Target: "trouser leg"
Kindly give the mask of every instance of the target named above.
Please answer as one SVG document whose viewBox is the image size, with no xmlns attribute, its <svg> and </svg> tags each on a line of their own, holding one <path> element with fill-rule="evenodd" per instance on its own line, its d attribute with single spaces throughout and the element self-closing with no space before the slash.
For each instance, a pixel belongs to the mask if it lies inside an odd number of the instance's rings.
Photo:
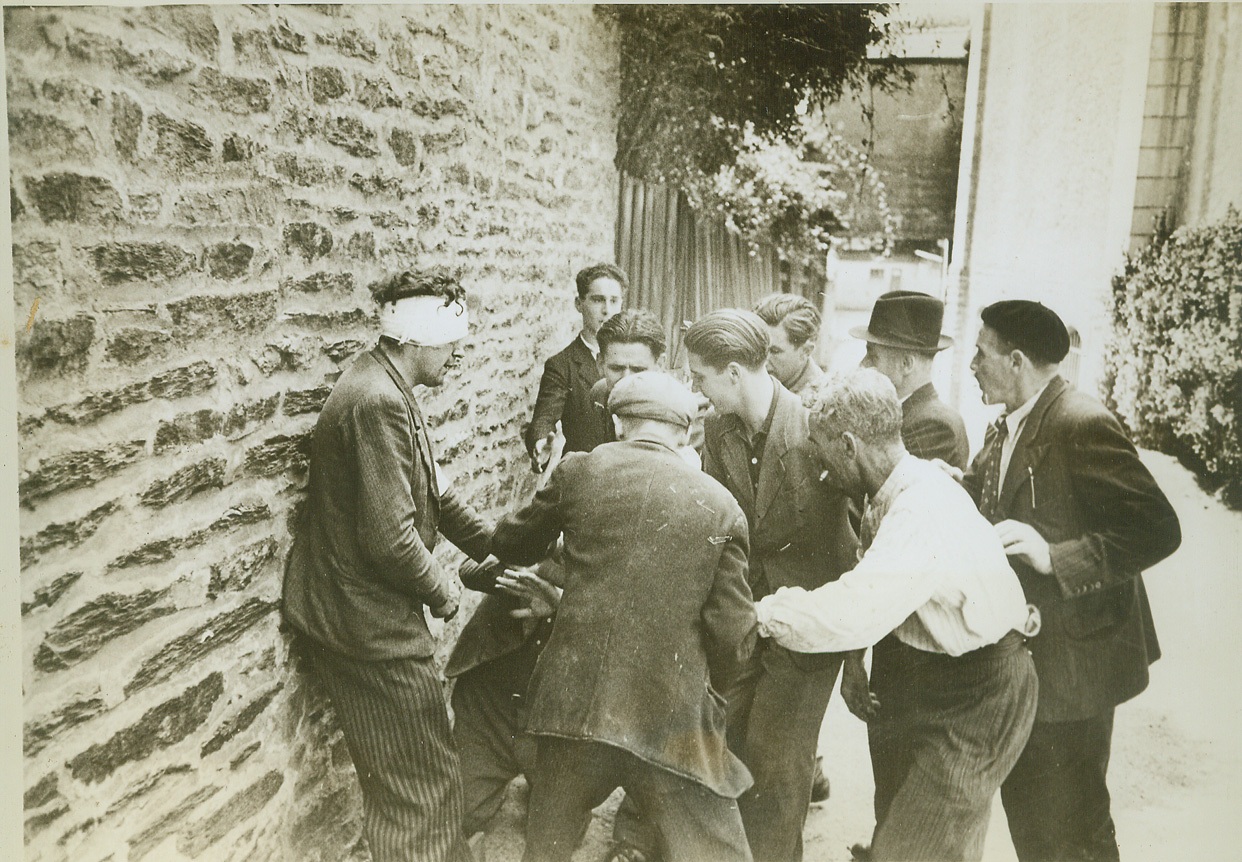
<svg viewBox="0 0 1242 862">
<path fill-rule="evenodd" d="M 461 763 L 464 798 L 463 830 L 468 837 L 484 829 L 501 807 L 507 786 L 523 769 L 518 757 L 518 743 L 524 732 L 524 682 L 518 692 L 511 676 L 501 672 L 509 665 L 502 659 L 469 671 L 456 679 L 452 697 L 455 736 Z"/>
<path fill-rule="evenodd" d="M 642 811 L 648 812 L 654 828 L 660 837 L 662 856 L 668 862 L 751 862 L 752 858 L 736 800 L 720 796 L 702 785 L 642 761 L 630 755 L 625 755 L 627 759 L 626 790 L 638 800 Z"/>
<path fill-rule="evenodd" d="M 355 765 L 364 798 L 364 833 L 374 862 L 444 862 L 466 862 L 471 856 L 461 831 L 462 797 L 460 770 L 439 677 L 431 659 L 398 659 L 374 662 L 358 661 L 307 645 L 315 670 L 327 689 Z"/>
<path fill-rule="evenodd" d="M 738 801 L 753 856 L 759 862 L 800 862 L 802 855 L 802 833 L 809 804 L 819 730 L 841 663 L 840 655 L 799 655 L 768 643 L 759 654 L 759 670 L 743 678 L 745 688 L 731 688 L 728 735 L 741 743 L 733 750 L 751 771 L 755 784 Z"/>
<path fill-rule="evenodd" d="M 589 824 L 592 809 L 603 803 L 615 788 L 621 784 L 624 774 L 623 751 L 604 744 L 542 736 L 537 738 L 535 769 L 530 777 L 531 788 L 523 862 L 568 862 L 584 835 Z"/>
<path fill-rule="evenodd" d="M 945 674 L 917 677 L 921 702 L 895 721 L 912 741 L 912 758 L 883 819 L 878 823 L 872 848 L 872 859 L 941 862 L 981 859 L 993 798 L 1021 752 L 1031 729 L 1037 704 L 1037 680 L 1029 654 L 1020 647 L 970 666 L 952 668 L 952 663 L 971 660 L 940 658 Z M 931 689 L 939 681 L 939 690 Z"/>
<path fill-rule="evenodd" d="M 1077 722 L 1036 722 L 1026 747 L 1002 788 L 1002 799 L 1015 848 L 1020 862 L 1077 862 L 1081 860 L 1119 860 L 1106 777 L 1111 748 L 1114 711 L 1109 709 L 1105 714 Z"/>
</svg>

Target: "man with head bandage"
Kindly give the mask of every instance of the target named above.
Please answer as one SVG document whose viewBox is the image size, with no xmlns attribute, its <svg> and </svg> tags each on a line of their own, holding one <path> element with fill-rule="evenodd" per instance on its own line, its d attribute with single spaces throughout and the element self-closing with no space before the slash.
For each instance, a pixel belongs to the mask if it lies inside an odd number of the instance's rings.
<svg viewBox="0 0 1242 862">
<path fill-rule="evenodd" d="M 327 688 L 354 761 L 363 793 L 366 837 L 375 862 L 417 859 L 463 862 L 471 857 L 461 832 L 462 798 L 460 770 L 424 610 L 444 620 L 456 614 L 460 592 L 459 581 L 431 556 L 439 533 L 478 562 L 488 558 L 492 527 L 438 481 L 431 443 L 413 390 L 417 386 L 438 387 L 459 361 L 469 325 L 463 290 L 455 277 L 441 268 L 402 272 L 382 280 L 371 288 L 380 306 L 380 342 L 358 357 L 338 380 L 319 417 L 313 434 L 307 498 L 286 570 L 282 614 L 296 634 L 296 644 Z"/>
</svg>

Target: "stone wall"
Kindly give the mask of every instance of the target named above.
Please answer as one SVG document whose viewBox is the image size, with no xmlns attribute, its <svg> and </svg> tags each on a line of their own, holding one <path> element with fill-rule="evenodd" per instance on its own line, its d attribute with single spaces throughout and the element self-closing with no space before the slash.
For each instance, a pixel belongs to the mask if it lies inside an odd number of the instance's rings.
<svg viewBox="0 0 1242 862">
<path fill-rule="evenodd" d="M 494 515 L 521 497 L 531 484 L 517 435 L 531 403 L 541 360 L 573 333 L 572 274 L 581 264 L 612 256 L 617 180 L 613 167 L 617 48 L 611 29 L 584 6 L 9 8 L 5 11 L 19 401 L 25 784 L 27 858 L 81 862 L 194 859 L 331 860 L 360 855 L 358 798 L 349 758 L 321 690 L 298 669 L 278 628 L 280 576 L 305 478 L 307 443 L 318 409 L 351 357 L 375 338 L 367 284 L 386 271 L 414 264 L 460 265 L 476 324 L 463 369 L 424 402 L 443 467 L 478 506 Z M 441 633 L 443 653 L 460 623 Z"/>
</svg>

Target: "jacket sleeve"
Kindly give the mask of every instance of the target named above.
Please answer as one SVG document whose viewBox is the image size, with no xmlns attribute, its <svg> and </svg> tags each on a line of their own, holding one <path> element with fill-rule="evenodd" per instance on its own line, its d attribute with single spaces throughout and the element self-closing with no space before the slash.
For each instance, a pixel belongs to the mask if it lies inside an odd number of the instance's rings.
<svg viewBox="0 0 1242 862">
<path fill-rule="evenodd" d="M 490 541 L 493 527 L 488 523 L 471 507 L 459 498 L 452 489 L 447 489 L 440 495 L 440 509 L 439 532 L 457 547 L 473 559 L 480 562 L 486 559 L 490 552 Z"/>
<path fill-rule="evenodd" d="M 521 509 L 504 517 L 497 526 L 492 538 L 492 553 L 502 560 L 519 565 L 532 565 L 549 556 L 552 547 L 561 533 L 563 526 L 560 503 L 567 468 L 571 468 L 577 453 L 572 453 L 554 469 L 546 485 L 537 492 L 533 499 Z"/>
<path fill-rule="evenodd" d="M 709 669 L 713 687 L 718 691 L 726 690 L 741 664 L 751 655 L 757 639 L 756 616 L 747 574 L 749 544 L 747 523 L 743 514 L 738 511 L 723 543 L 713 582 L 701 613 L 704 628 Z"/>
<path fill-rule="evenodd" d="M 534 407 L 531 421 L 526 431 L 525 442 L 528 455 L 533 457 L 535 443 L 553 430 L 557 422 L 561 419 L 568 396 L 570 380 L 568 363 L 560 353 L 546 360 Z"/>
<path fill-rule="evenodd" d="M 1181 532 L 1177 515 L 1112 414 L 1100 413 L 1078 420 L 1067 440 L 1071 487 L 1086 529 L 1071 539 L 1049 543 L 1053 572 L 1064 596 L 1071 597 L 1107 589 L 1140 573 L 1174 552 L 1180 546 Z"/>
<path fill-rule="evenodd" d="M 414 432 L 407 405 L 397 397 L 373 397 L 359 403 L 353 410 L 354 442 L 360 476 L 357 521 L 357 539 L 360 552 L 378 577 L 394 589 L 412 596 L 431 608 L 448 600 L 452 584 L 423 543 L 416 527 L 420 515 L 414 502 L 411 476 L 418 467 Z"/>
</svg>

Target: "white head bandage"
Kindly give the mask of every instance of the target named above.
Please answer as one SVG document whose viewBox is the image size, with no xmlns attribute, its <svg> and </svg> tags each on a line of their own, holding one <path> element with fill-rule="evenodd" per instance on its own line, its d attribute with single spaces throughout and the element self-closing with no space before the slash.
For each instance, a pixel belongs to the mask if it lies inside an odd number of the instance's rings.
<svg viewBox="0 0 1242 862">
<path fill-rule="evenodd" d="M 380 332 L 402 344 L 411 343 L 421 346 L 439 346 L 460 340 L 469 334 L 469 321 L 467 309 L 461 302 L 455 301 L 446 305 L 444 296 L 412 296 L 382 304 L 380 311 Z"/>
</svg>

